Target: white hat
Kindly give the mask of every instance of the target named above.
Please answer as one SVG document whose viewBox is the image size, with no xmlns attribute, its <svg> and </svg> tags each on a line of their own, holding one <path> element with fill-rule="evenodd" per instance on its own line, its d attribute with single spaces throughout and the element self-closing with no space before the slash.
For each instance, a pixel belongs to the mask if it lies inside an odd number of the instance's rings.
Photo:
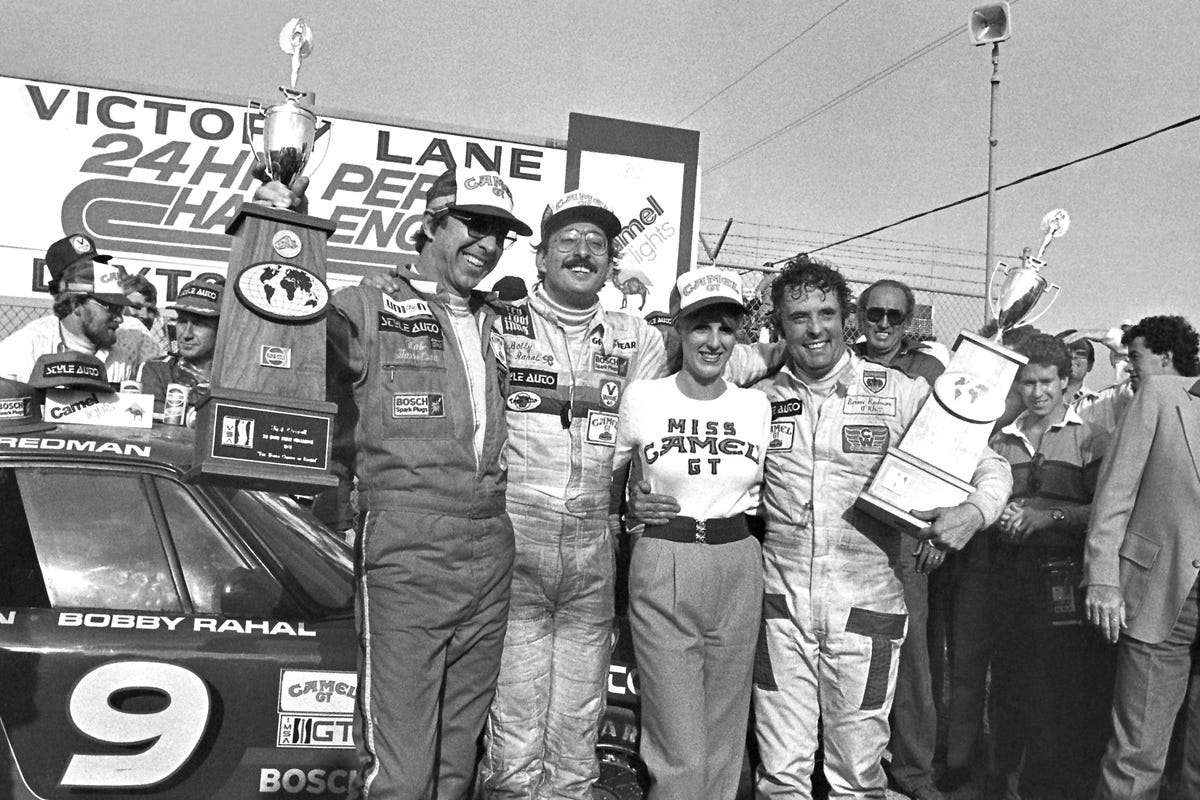
<svg viewBox="0 0 1200 800">
<path fill-rule="evenodd" d="M 744 311 L 745 307 L 741 291 L 741 282 L 735 273 L 715 267 L 705 267 L 686 272 L 678 278 L 671 296 L 671 309 L 676 318 L 691 313 L 706 306 L 719 303 L 734 304 Z"/>
</svg>

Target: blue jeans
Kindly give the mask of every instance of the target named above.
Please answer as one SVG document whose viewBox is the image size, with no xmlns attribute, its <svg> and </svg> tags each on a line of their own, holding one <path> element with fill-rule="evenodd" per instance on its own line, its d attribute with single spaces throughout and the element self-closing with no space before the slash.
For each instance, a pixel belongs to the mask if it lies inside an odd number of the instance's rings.
<svg viewBox="0 0 1200 800">
<path fill-rule="evenodd" d="M 1194 680 L 1189 692 L 1189 678 L 1197 667 L 1197 648 L 1200 644 L 1200 600 L 1194 583 L 1172 631 L 1163 642 L 1151 644 L 1122 635 L 1118 644 L 1116 681 L 1112 710 L 1113 734 L 1101 765 L 1101 774 L 1095 800 L 1139 800 L 1157 797 L 1176 716 L 1187 699 L 1182 772 L 1178 789 L 1180 797 L 1200 797 L 1200 696 L 1200 681 Z"/>
<path fill-rule="evenodd" d="M 548 507 L 510 502 L 509 509 L 516 537 L 516 559 L 512 583 L 509 618 L 496 694 L 490 710 L 485 736 L 484 785 L 486 798 L 573 798 L 589 800 L 598 769 L 595 751 L 599 721 L 602 715 L 614 620 L 614 547 L 604 510 L 585 516 L 573 516 Z"/>
</svg>

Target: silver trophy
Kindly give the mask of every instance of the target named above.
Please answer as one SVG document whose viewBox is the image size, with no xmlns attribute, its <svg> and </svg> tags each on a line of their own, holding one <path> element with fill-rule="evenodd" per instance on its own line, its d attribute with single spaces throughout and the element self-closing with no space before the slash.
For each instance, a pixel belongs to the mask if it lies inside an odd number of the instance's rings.
<svg viewBox="0 0 1200 800">
<path fill-rule="evenodd" d="M 1041 227 L 1045 235 L 1036 257 L 1031 255 L 1028 247 L 1022 255 L 1022 264 L 1013 268 L 1004 262 L 999 262 L 987 288 L 989 309 L 998 326 L 993 340 L 1000 342 L 1004 332 L 1025 324 L 1031 324 L 1047 312 L 1057 298 L 1061 288 L 1056 284 L 1049 284 L 1039 270 L 1046 265 L 1042 258 L 1052 240 L 1061 237 L 1069 229 L 1070 217 L 1064 209 L 1054 209 L 1043 218 Z M 1031 314 L 1048 288 L 1055 292 L 1038 313 Z M 996 279 L 1002 273 L 1006 278 L 999 289 L 998 294 L 994 293 Z"/>
<path fill-rule="evenodd" d="M 291 57 L 291 85 L 278 87 L 284 96 L 283 101 L 263 108 L 261 104 L 251 103 L 251 116 L 262 120 L 262 133 L 260 141 L 251 136 L 252 147 L 257 160 L 271 178 L 289 186 L 293 179 L 303 171 L 313 153 L 317 121 L 314 111 L 300 104 L 309 94 L 295 89 L 302 60 L 312 52 L 313 33 L 302 18 L 288 20 L 282 30 L 279 39 L 280 48 Z"/>
</svg>

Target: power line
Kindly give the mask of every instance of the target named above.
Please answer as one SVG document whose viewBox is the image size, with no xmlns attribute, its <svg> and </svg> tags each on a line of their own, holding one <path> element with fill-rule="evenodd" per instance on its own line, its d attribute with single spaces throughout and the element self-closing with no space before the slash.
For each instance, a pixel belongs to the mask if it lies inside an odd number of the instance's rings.
<svg viewBox="0 0 1200 800">
<path fill-rule="evenodd" d="M 897 71 L 921 58 L 961 34 L 962 26 L 957 26 L 939 38 L 888 66 L 810 112 L 765 136 L 706 169 L 706 173 L 710 174 L 817 117 Z"/>
<path fill-rule="evenodd" d="M 1037 171 L 997 187 L 997 191 L 1015 186 L 1100 156 L 1108 154 L 1169 131 L 1200 121 L 1200 115 L 1194 115 L 1151 132 L 1052 167 Z M 807 251 L 813 253 L 828 249 L 893 228 L 906 223 L 986 196 L 987 192 L 983 191 L 926 211 L 911 215 L 895 222 Z"/>
<path fill-rule="evenodd" d="M 818 19 L 786 43 L 775 50 L 727 85 L 708 98 L 698 106 L 675 122 L 674 126 L 678 126 L 746 78 L 774 57 L 792 45 L 843 6 L 851 0 L 841 0 L 843 1 Z"/>
</svg>

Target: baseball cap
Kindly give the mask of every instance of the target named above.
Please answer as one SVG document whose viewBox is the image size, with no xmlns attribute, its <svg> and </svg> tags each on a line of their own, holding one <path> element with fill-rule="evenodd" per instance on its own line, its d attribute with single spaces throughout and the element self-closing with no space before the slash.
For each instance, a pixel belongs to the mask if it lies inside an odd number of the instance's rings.
<svg viewBox="0 0 1200 800">
<path fill-rule="evenodd" d="M 0 434 L 29 433 L 54 429 L 54 424 L 45 422 L 40 418 L 39 407 L 33 387 L 26 383 L 8 379 L 0 378 Z"/>
<path fill-rule="evenodd" d="M 60 285 L 60 290 L 65 293 L 73 293 L 89 295 L 109 305 L 127 306 L 131 304 L 121 287 L 122 272 L 114 265 L 98 262 L 85 264 L 74 264 L 64 272 L 60 278 L 66 280 L 65 285 Z"/>
<path fill-rule="evenodd" d="M 496 281 L 493 287 L 493 291 L 497 293 L 499 299 L 506 302 L 516 302 L 528 296 L 528 289 L 525 281 L 519 277 L 510 275 L 503 277 Z"/>
<path fill-rule="evenodd" d="M 107 371 L 103 363 L 93 355 L 71 351 L 53 354 L 45 354 L 39 357 L 34 366 L 29 381 L 30 386 L 41 389 L 65 388 L 90 389 L 111 392 L 112 388 L 107 379 Z"/>
<path fill-rule="evenodd" d="M 513 230 L 524 237 L 533 234 L 530 227 L 513 215 L 513 196 L 511 191 L 498 173 L 475 169 L 451 168 L 437 178 L 426 194 L 426 212 L 433 213 L 448 209 L 460 210 L 468 213 L 501 218 L 508 222 Z"/>
<path fill-rule="evenodd" d="M 692 313 L 706 306 L 721 303 L 733 304 L 744 310 L 745 306 L 741 292 L 741 282 L 735 274 L 715 267 L 706 267 L 689 271 L 680 276 L 671 295 L 671 308 L 676 317 Z"/>
<path fill-rule="evenodd" d="M 196 279 L 185 284 L 179 291 L 174 302 L 170 307 L 177 311 L 181 311 L 205 317 L 216 317 L 220 315 L 223 290 L 223 286 L 208 280 Z"/>
<path fill-rule="evenodd" d="M 58 281 L 67 268 L 81 261 L 92 261 L 106 263 L 111 260 L 112 256 L 97 253 L 94 240 L 81 233 L 74 233 L 55 242 L 48 248 L 44 260 L 52 281 Z"/>
<path fill-rule="evenodd" d="M 665 325 L 671 325 L 673 322 L 673 317 L 668 313 L 660 311 L 653 311 L 645 315 L 644 319 L 646 323 L 652 326 Z"/>
<path fill-rule="evenodd" d="M 575 190 L 562 195 L 546 206 L 541 219 L 541 235 L 544 240 L 549 234 L 570 223 L 578 221 L 587 221 L 595 223 L 610 239 L 615 237 L 621 232 L 621 223 L 609 206 L 592 194 L 579 190 Z"/>
</svg>

